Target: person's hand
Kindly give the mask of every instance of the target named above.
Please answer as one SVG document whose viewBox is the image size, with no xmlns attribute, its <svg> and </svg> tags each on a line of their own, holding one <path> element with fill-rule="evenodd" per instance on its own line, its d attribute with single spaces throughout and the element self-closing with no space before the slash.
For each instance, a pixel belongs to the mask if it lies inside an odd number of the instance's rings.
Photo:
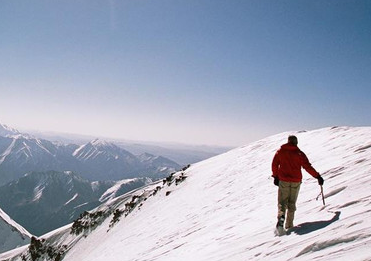
<svg viewBox="0 0 371 261">
<path fill-rule="evenodd" d="M 274 185 L 279 186 L 279 181 L 278 177 L 274 177 Z"/>
<path fill-rule="evenodd" d="M 319 174 L 318 178 L 317 176 L 318 184 L 322 186 L 324 184 L 324 180 Z"/>
</svg>

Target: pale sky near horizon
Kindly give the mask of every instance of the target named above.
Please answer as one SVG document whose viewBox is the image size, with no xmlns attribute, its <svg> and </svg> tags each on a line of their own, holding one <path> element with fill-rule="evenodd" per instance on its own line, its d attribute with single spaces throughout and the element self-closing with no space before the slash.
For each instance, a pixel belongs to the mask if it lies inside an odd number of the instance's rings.
<svg viewBox="0 0 371 261">
<path fill-rule="evenodd" d="M 371 117 L 371 1 L 319 0 L 266 1 L 261 0 L 96 0 L 38 1 L 0 0 L 0 121 L 13 127 L 65 132 L 146 141 L 172 141 L 191 144 L 240 145 L 284 131 L 311 129 L 337 125 L 370 126 Z"/>
</svg>

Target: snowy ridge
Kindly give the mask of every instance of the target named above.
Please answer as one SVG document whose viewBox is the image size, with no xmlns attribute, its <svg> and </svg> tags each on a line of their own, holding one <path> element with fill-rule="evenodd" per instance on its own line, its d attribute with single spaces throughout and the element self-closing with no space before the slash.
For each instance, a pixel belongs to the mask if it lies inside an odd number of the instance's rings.
<svg viewBox="0 0 371 261">
<path fill-rule="evenodd" d="M 120 152 L 122 153 L 118 147 L 111 143 L 97 139 L 94 140 L 81 146 L 74 151 L 72 155 L 78 159 L 81 160 L 85 160 L 94 159 L 102 154 L 107 156 L 108 157 L 113 157 L 118 160 L 118 155 Z"/>
<path fill-rule="evenodd" d="M 19 131 L 4 124 L 3 125 L 0 121 L 0 136 L 4 136 L 4 137 L 8 135 L 12 135 L 19 134 Z"/>
<path fill-rule="evenodd" d="M 182 173 L 176 173 L 176 177 L 187 176 L 179 185 L 171 178 L 169 184 L 159 182 L 119 197 L 97 208 L 90 216 L 98 217 L 99 211 L 109 214 L 96 228 L 75 236 L 70 233 L 71 225 L 45 235 L 46 241 L 57 246 L 66 245 L 67 249 L 63 260 L 118 260 L 122 261 L 141 260 L 181 261 L 190 260 L 205 261 L 288 260 L 371 260 L 371 226 L 369 221 L 371 217 L 371 127 L 338 127 L 307 131 L 284 133 L 267 138 L 193 165 Z M 274 228 L 276 221 L 277 189 L 273 184 L 270 167 L 274 152 L 286 141 L 289 134 L 297 134 L 299 141 L 299 146 L 306 154 L 315 168 L 321 173 L 325 180 L 324 187 L 326 206 L 322 206 L 322 200 L 316 200 L 320 190 L 316 180 L 303 171 L 304 178 L 299 196 L 294 228 L 290 234 L 280 237 L 274 236 Z M 21 249 L 8 254 L 0 255 L 0 259 L 14 257 L 14 260 L 20 260 L 20 253 L 25 249 Z M 127 206 L 137 206 L 126 215 L 115 219 Z"/>
<path fill-rule="evenodd" d="M 102 195 L 99 200 L 101 202 L 105 202 L 109 200 L 111 200 L 117 197 L 118 196 L 120 191 L 124 185 L 131 185 L 129 184 L 135 185 L 135 183 L 140 182 L 144 179 L 144 183 L 147 184 L 153 183 L 152 182 L 152 180 L 148 178 L 136 178 L 132 179 L 128 179 L 116 182 L 117 183 L 110 188 L 104 193 Z"/>
<path fill-rule="evenodd" d="M 7 251 L 13 248 L 24 245 L 30 242 L 30 239 L 32 236 L 29 232 L 20 225 L 13 220 L 1 209 L 0 210 L 0 229 L 2 237 L 0 237 L 0 253 L 6 251 Z"/>
<path fill-rule="evenodd" d="M 12 141 L 10 145 L 0 156 L 0 164 L 2 164 L 6 158 L 12 151 L 16 142 L 16 139 L 12 140 Z"/>
<path fill-rule="evenodd" d="M 1 209 L 0 210 L 0 218 L 2 219 L 17 230 L 18 231 L 25 237 L 31 237 L 32 235 L 25 229 L 13 220 Z"/>
<path fill-rule="evenodd" d="M 43 140 L 44 141 L 22 134 L 15 135 L 9 135 L 5 138 L 0 136 L 0 142 L 9 143 L 3 147 L 0 156 L 0 185 L 1 185 L 18 178 L 30 171 L 41 169 L 50 169 L 59 168 L 60 162 L 56 157 L 58 149 L 53 143 Z"/>
</svg>

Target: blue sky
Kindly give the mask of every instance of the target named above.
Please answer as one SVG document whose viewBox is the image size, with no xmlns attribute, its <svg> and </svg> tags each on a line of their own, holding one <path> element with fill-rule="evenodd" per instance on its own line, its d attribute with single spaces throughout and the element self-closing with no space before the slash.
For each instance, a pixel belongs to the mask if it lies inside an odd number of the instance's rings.
<svg viewBox="0 0 371 261">
<path fill-rule="evenodd" d="M 283 131 L 311 129 L 337 125 L 370 126 L 371 115 L 371 2 L 358 0 L 307 1 L 223 0 L 112 0 L 37 1 L 2 0 L 0 6 L 0 121 L 13 127 L 68 132 L 136 140 L 169 141 L 196 144 L 241 145 Z"/>
</svg>

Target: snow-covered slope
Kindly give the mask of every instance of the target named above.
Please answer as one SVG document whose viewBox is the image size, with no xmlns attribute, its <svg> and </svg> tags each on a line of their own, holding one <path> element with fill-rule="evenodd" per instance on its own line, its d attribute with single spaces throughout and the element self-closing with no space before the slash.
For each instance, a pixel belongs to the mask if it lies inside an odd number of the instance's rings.
<svg viewBox="0 0 371 261">
<path fill-rule="evenodd" d="M 100 202 L 105 202 L 113 199 L 137 188 L 152 183 L 152 180 L 148 178 L 136 178 L 132 179 L 128 179 L 114 182 L 116 183 L 115 184 L 104 192 L 99 199 Z"/>
<path fill-rule="evenodd" d="M 0 253 L 7 251 L 12 249 L 29 243 L 32 236 L 28 231 L 18 224 L 13 220 L 1 209 L 0 210 Z"/>
<path fill-rule="evenodd" d="M 46 140 L 42 140 L 31 137 L 27 135 L 20 134 L 4 137 L 0 137 L 0 185 L 5 184 L 11 181 L 19 178 L 28 172 L 35 171 L 59 170 L 72 169 L 76 165 L 75 160 L 72 156 L 72 148 L 68 145 L 58 145 Z"/>
<path fill-rule="evenodd" d="M 157 183 L 111 201 L 93 212 L 84 216 L 73 227 L 77 230 L 86 224 L 86 220 L 99 217 L 100 222 L 91 224 L 100 224 L 94 230 L 89 229 L 78 236 L 70 235 L 71 225 L 44 236 L 46 243 L 59 247 L 65 245 L 64 260 L 77 260 L 159 260 L 163 261 L 180 260 L 226 260 L 230 261 L 249 260 L 371 260 L 371 210 L 371 127 L 337 127 L 304 132 L 284 133 L 267 138 L 193 165 L 185 171 L 174 175 L 176 177 L 188 176 L 183 182 L 176 185 L 173 178 L 170 187 L 165 183 Z M 305 173 L 299 196 L 294 229 L 289 235 L 278 237 L 273 234 L 276 221 L 277 189 L 273 184 L 270 167 L 273 156 L 280 145 L 286 142 L 288 134 L 296 134 L 299 139 L 299 146 L 307 155 L 315 168 L 321 173 L 325 180 L 324 187 L 326 206 L 322 206 L 322 200 L 315 200 L 320 191 L 317 181 Z M 0 255 L 0 259 L 7 260 L 12 257 L 19 260 L 21 253 L 26 254 L 22 248 L 14 251 Z M 109 208 L 111 214 L 106 219 L 102 218 Z M 129 207 L 135 207 L 129 212 L 125 212 Z M 128 214 L 120 217 L 120 212 Z"/>
</svg>

